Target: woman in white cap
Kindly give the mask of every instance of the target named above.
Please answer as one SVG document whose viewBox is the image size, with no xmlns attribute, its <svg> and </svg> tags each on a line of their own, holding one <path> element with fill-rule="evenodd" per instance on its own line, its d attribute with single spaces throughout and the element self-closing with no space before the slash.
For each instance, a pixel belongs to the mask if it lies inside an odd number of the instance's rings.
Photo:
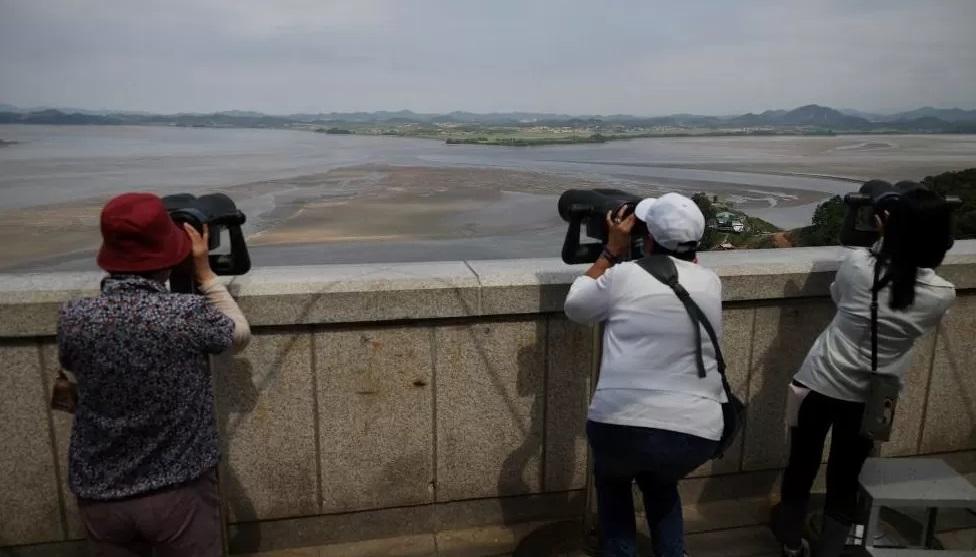
<svg viewBox="0 0 976 557">
<path fill-rule="evenodd" d="M 644 199 L 629 216 L 607 214 L 609 240 L 600 258 L 573 283 L 565 303 L 565 313 L 571 320 L 585 324 L 605 323 L 601 373 L 588 413 L 587 433 L 593 453 L 601 539 L 601 556 L 636 556 L 636 526 L 631 487 L 635 480 L 641 490 L 656 557 L 681 557 L 684 553 L 683 520 L 677 482 L 714 455 L 724 427 L 721 405 L 726 399 L 713 347 L 708 336 L 703 334 L 701 350 L 707 374 L 700 378 L 697 362 L 696 332 L 683 304 L 671 289 L 635 263 L 620 261 L 630 246 L 632 233 L 643 235 L 645 254 L 668 255 L 677 267 L 679 282 L 696 302 L 721 338 L 721 282 L 714 272 L 696 264 L 696 249 L 705 229 L 704 217 L 695 203 L 684 196 L 669 192 L 658 199 Z"/>
</svg>

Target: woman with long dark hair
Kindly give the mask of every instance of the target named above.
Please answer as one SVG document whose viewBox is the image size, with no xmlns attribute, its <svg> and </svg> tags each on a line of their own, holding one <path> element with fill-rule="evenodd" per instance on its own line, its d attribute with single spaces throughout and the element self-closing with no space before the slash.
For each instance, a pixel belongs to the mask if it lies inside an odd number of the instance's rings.
<svg viewBox="0 0 976 557">
<path fill-rule="evenodd" d="M 875 267 L 880 265 L 878 287 L 878 373 L 902 377 L 911 363 L 913 342 L 935 328 L 955 297 L 954 286 L 934 273 L 952 244 L 950 209 L 942 197 L 918 184 L 903 181 L 896 186 L 899 196 L 888 203 L 877 221 L 883 237 L 871 248 L 855 248 L 841 264 L 830 292 L 838 310 L 833 320 L 815 342 L 791 384 L 787 411 L 791 434 L 790 460 L 782 482 L 782 500 L 772 528 L 783 545 L 783 555 L 790 557 L 810 555 L 810 548 L 801 536 L 812 485 L 821 464 L 826 434 L 833 432 L 827 471 L 827 489 L 820 543 L 815 552 L 816 557 L 837 557 L 843 550 L 857 507 L 858 479 L 862 467 L 873 448 L 873 442 L 859 433 L 869 387 L 871 364 L 871 303 L 875 280 Z"/>
</svg>

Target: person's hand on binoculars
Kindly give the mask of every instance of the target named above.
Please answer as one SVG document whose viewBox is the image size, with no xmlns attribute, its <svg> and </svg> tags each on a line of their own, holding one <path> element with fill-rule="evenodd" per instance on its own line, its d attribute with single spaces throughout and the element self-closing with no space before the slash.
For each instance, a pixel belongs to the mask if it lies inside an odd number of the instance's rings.
<svg viewBox="0 0 976 557">
<path fill-rule="evenodd" d="M 621 215 L 626 209 L 622 207 L 615 212 L 609 210 L 606 218 L 608 234 L 607 250 L 616 257 L 620 257 L 627 253 L 631 243 L 631 232 L 636 220 L 636 216 L 632 213 L 622 218 Z"/>
<path fill-rule="evenodd" d="M 184 223 L 183 227 L 191 241 L 191 250 L 193 265 L 194 280 L 199 284 L 203 284 L 216 278 L 216 274 L 212 271 L 209 261 L 209 228 L 205 223 L 203 226 L 203 234 L 199 233 L 190 223 Z"/>
<path fill-rule="evenodd" d="M 878 233 L 883 236 L 885 228 L 885 223 L 890 214 L 889 210 L 884 210 L 881 215 L 874 215 L 874 221 L 875 227 Z"/>
</svg>

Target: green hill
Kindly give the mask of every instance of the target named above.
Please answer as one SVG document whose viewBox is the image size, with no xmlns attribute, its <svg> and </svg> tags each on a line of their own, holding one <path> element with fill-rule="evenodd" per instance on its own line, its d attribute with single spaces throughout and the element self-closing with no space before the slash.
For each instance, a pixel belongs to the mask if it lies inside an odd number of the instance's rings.
<svg viewBox="0 0 976 557">
<path fill-rule="evenodd" d="M 746 247 L 756 248 L 775 247 L 800 247 L 838 245 L 840 233 L 847 208 L 840 196 L 835 196 L 817 206 L 810 226 L 791 230 L 778 234 L 774 234 L 772 238 L 762 238 Z M 966 170 L 942 173 L 936 176 L 924 177 L 922 183 L 943 195 L 954 195 L 961 198 L 962 204 L 954 213 L 954 235 L 956 239 L 967 239 L 976 238 L 976 167 Z"/>
<path fill-rule="evenodd" d="M 709 225 L 702 241 L 702 250 L 735 248 L 752 249 L 838 245 L 840 234 L 847 208 L 841 196 L 835 196 L 819 205 L 813 215 L 811 225 L 805 227 L 784 231 L 769 223 L 736 210 L 703 193 L 694 194 L 693 199 L 702 211 Z M 923 178 L 922 183 L 943 195 L 954 195 L 961 198 L 962 204 L 954 213 L 954 234 L 956 239 L 967 239 L 976 238 L 976 167 L 966 170 L 950 172 Z M 743 232 L 724 232 L 715 226 L 716 218 L 721 213 L 731 213 L 746 226 Z"/>
<path fill-rule="evenodd" d="M 954 214 L 954 231 L 956 239 L 976 238 L 976 167 L 965 170 L 954 172 L 947 172 L 934 177 L 930 176 L 925 178 L 921 183 L 944 195 L 955 195 L 961 197 L 962 205 Z"/>
</svg>

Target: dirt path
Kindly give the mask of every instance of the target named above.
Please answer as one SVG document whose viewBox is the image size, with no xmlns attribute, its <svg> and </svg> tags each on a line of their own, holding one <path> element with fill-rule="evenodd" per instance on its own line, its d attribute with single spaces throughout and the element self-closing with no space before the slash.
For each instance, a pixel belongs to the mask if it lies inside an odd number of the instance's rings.
<svg viewBox="0 0 976 557">
<path fill-rule="evenodd" d="M 771 236 L 773 244 L 776 248 L 788 248 L 793 247 L 792 242 L 789 237 L 787 232 L 777 232 Z"/>
</svg>

